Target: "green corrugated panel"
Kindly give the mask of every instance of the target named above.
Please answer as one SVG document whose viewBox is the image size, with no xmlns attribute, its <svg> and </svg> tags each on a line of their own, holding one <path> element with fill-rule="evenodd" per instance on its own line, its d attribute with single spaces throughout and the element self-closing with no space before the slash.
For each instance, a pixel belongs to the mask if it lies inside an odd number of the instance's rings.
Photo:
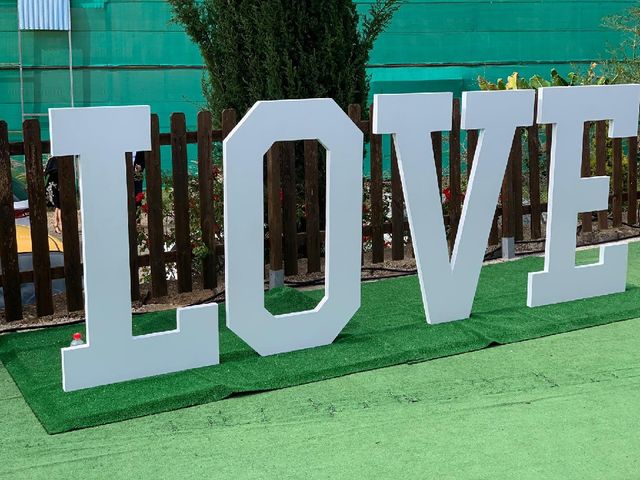
<svg viewBox="0 0 640 480">
<path fill-rule="evenodd" d="M 600 26 L 603 16 L 621 12 L 636 2 L 632 0 L 617 1 L 581 0 L 469 0 L 465 1 L 409 0 L 399 11 L 386 33 L 381 36 L 371 56 L 372 92 L 459 91 L 476 88 L 475 79 L 479 73 L 490 78 L 505 77 L 516 70 L 527 76 L 539 73 L 546 75 L 553 66 L 566 74 L 572 62 L 586 62 L 603 58 L 609 48 L 619 40 L 616 34 Z M 155 112 L 160 113 L 162 129 L 168 129 L 168 115 L 174 111 L 186 112 L 190 128 L 195 128 L 195 115 L 202 100 L 200 88 L 201 60 L 198 50 L 178 26 L 170 22 L 170 9 L 165 0 L 142 1 L 124 0 L 72 0 L 72 14 L 77 105 L 150 104 Z M 27 111 L 43 111 L 52 106 L 66 105 L 68 94 L 68 79 L 65 70 L 26 72 Z M 25 64 L 63 66 L 68 62 L 65 34 L 46 32 L 35 33 L 24 34 Z M 0 0 L 0 63 L 17 62 L 16 0 Z M 0 70 L 0 117 L 9 121 L 12 129 L 20 129 L 18 71 Z M 372 2 L 355 0 L 360 11 L 365 12 Z"/>
</svg>

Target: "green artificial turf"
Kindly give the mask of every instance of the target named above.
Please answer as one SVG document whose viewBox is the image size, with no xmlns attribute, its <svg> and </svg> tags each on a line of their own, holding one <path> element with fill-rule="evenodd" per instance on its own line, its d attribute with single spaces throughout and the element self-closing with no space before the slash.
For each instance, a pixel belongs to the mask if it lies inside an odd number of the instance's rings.
<svg viewBox="0 0 640 480">
<path fill-rule="evenodd" d="M 0 363 L 0 478 L 15 480 L 97 479 L 102 480 L 216 479 L 251 480 L 433 479 L 440 480 L 637 480 L 640 466 L 640 318 L 420 363 L 404 364 L 254 395 L 242 395 L 198 406 L 55 435 L 48 436 L 24 400 L 7 371 Z"/>
<path fill-rule="evenodd" d="M 542 258 L 528 258 L 516 262 L 486 266 L 482 271 L 471 319 L 435 326 L 426 325 L 417 276 L 363 284 L 361 308 L 334 343 L 330 346 L 261 358 L 225 327 L 223 313 L 220 320 L 221 365 L 64 394 L 61 387 L 60 349 L 68 344 L 72 334 L 78 327 L 62 327 L 22 334 L 0 336 L 0 358 L 18 386 L 25 399 L 48 433 L 56 433 L 103 424 L 222 399 L 235 393 L 271 390 L 407 362 L 421 361 L 481 349 L 493 344 L 504 344 L 640 316 L 640 281 L 632 268 L 627 291 L 621 294 L 532 309 L 526 307 L 527 272 L 542 269 Z M 274 314 L 312 308 L 322 296 L 322 291 L 304 292 L 281 288 L 266 295 L 265 303 Z M 175 328 L 175 311 L 136 316 L 134 323 L 134 334 Z M 630 264 L 640 260 L 639 244 L 631 244 L 630 249 Z M 579 254 L 580 262 L 594 262 L 597 258 L 596 250 Z"/>
</svg>

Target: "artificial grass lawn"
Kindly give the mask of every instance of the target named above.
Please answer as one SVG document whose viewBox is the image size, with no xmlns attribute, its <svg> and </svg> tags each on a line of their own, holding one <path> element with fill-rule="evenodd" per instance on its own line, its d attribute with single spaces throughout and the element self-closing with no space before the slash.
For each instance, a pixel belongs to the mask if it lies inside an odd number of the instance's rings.
<svg viewBox="0 0 640 480">
<path fill-rule="evenodd" d="M 189 408 L 56 435 L 47 435 L 29 408 L 6 369 L 0 363 L 0 478 L 17 479 L 142 479 L 227 478 L 236 480 L 303 479 L 574 480 L 637 480 L 640 465 L 640 355 L 640 318 L 626 321 L 420 363 L 405 364 L 253 395 L 244 395 Z"/>
<path fill-rule="evenodd" d="M 25 399 L 49 434 L 103 424 L 222 399 L 236 393 L 276 389 L 406 362 L 421 361 L 481 349 L 493 344 L 504 344 L 640 316 L 640 282 L 635 265 L 640 259 L 640 244 L 631 244 L 629 284 L 626 293 L 533 309 L 525 307 L 527 272 L 541 270 L 542 258 L 528 258 L 515 262 L 483 267 L 472 314 L 469 320 L 434 326 L 426 325 L 417 276 L 363 284 L 361 308 L 332 346 L 261 358 L 226 328 L 222 308 L 220 341 L 221 365 L 64 394 L 61 387 L 60 349 L 68 344 L 72 334 L 78 327 L 65 327 L 0 337 L 0 358 L 20 389 Z M 265 303 L 274 314 L 312 308 L 322 296 L 322 291 L 304 292 L 282 289 L 267 294 Z M 134 334 L 175 328 L 175 311 L 143 315 L 134 319 Z M 594 262 L 597 258 L 597 250 L 579 253 L 580 262 Z"/>
</svg>

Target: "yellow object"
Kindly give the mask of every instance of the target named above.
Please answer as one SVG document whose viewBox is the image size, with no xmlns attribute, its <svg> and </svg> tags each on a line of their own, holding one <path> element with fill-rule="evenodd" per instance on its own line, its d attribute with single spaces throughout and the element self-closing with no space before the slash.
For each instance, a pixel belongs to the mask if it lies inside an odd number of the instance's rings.
<svg viewBox="0 0 640 480">
<path fill-rule="evenodd" d="M 21 225 L 16 225 L 16 231 L 17 249 L 19 254 L 24 253 L 32 253 L 31 231 L 30 227 Z M 48 238 L 50 252 L 63 252 L 63 246 L 62 241 L 50 236 Z"/>
</svg>

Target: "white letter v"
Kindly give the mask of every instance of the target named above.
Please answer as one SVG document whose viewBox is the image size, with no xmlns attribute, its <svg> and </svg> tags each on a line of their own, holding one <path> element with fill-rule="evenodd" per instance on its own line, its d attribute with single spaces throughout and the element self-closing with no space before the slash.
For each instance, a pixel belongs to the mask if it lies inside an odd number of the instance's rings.
<svg viewBox="0 0 640 480">
<path fill-rule="evenodd" d="M 450 263 L 442 212 L 441 199 L 436 174 L 433 149 L 430 140 L 431 132 L 451 129 L 452 93 L 436 93 L 385 95 L 376 95 L 374 99 L 373 134 L 393 134 L 414 248 L 426 318 L 431 325 L 469 318 L 497 200 L 516 127 L 532 125 L 535 91 L 529 90 L 513 91 L 465 92 L 462 97 L 462 128 L 481 130 L 452 256 Z"/>
</svg>

